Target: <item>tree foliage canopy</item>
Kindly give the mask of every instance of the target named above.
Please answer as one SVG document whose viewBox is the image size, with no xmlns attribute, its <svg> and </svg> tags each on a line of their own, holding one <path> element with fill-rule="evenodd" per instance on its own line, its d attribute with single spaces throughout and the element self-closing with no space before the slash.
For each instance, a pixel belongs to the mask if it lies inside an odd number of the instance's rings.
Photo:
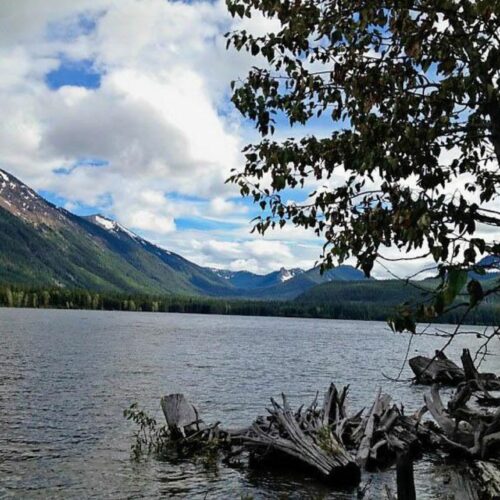
<svg viewBox="0 0 500 500">
<path fill-rule="evenodd" d="M 245 148 L 246 164 L 229 179 L 240 186 L 242 195 L 251 195 L 264 211 L 255 226 L 262 234 L 270 227 L 290 223 L 313 230 L 324 239 L 323 265 L 327 267 L 353 256 L 368 276 L 376 259 L 384 257 L 384 249 L 391 246 L 433 258 L 443 277 L 440 309 L 451 303 L 466 281 L 466 270 L 477 269 L 481 255 L 500 255 L 500 242 L 480 236 L 483 228 L 494 234 L 500 223 L 500 213 L 493 207 L 500 189 L 500 100 L 498 81 L 500 74 L 500 1 L 491 0 L 358 0 L 226 0 L 231 15 L 249 18 L 257 12 L 278 21 L 279 29 L 259 37 L 242 30 L 227 34 L 228 45 L 256 56 L 256 64 L 243 81 L 233 82 L 233 101 L 240 113 L 254 121 L 263 140 Z M 324 138 L 311 135 L 280 141 L 272 139 L 278 121 L 286 118 L 291 125 L 310 123 L 322 115 L 331 117 L 331 133 Z M 319 188 L 303 203 L 289 201 L 283 191 L 306 185 L 313 179 Z M 470 302 L 483 298 L 479 282 L 469 287 Z"/>
</svg>

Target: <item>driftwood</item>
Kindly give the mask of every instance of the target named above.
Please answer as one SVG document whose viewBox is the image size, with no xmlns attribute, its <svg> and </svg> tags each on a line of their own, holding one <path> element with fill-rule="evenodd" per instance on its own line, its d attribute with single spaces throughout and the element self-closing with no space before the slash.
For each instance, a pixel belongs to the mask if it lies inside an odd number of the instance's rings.
<svg viewBox="0 0 500 500">
<path fill-rule="evenodd" d="M 425 405 L 413 415 L 405 415 L 402 409 L 392 403 L 389 395 L 378 391 L 369 410 L 349 414 L 346 405 L 348 386 L 339 390 L 332 382 L 320 404 L 317 395 L 309 406 L 293 411 L 284 393 L 281 404 L 272 399 L 266 416 L 260 416 L 247 428 L 232 430 L 220 428 L 218 423 L 208 427 L 201 419 L 197 410 L 182 394 L 173 394 L 161 398 L 161 404 L 172 440 L 189 449 L 197 449 L 196 442 L 223 451 L 225 463 L 232 464 L 234 458 L 248 457 L 249 467 L 295 466 L 312 472 L 333 485 L 355 485 L 359 483 L 362 470 L 379 470 L 396 464 L 398 473 L 398 498 L 415 498 L 412 482 L 412 461 L 418 451 L 442 451 L 464 458 L 470 476 L 456 477 L 454 481 L 465 482 L 461 492 L 463 498 L 494 498 L 500 488 L 500 470 L 495 458 L 500 456 L 500 407 L 482 408 L 470 404 L 472 396 L 481 390 L 482 398 L 492 398 L 485 386 L 490 382 L 497 382 L 498 378 L 491 374 L 480 374 L 475 367 L 468 351 L 464 350 L 462 357 L 463 370 L 442 355 L 434 359 L 421 357 L 411 367 L 427 365 L 420 373 L 420 380 L 445 380 L 447 384 L 461 373 L 463 377 L 451 399 L 445 404 L 441 397 L 438 384 L 434 383 L 424 396 Z M 434 421 L 422 419 L 428 412 Z"/>
<path fill-rule="evenodd" d="M 257 467 L 290 464 L 312 471 L 330 483 L 341 484 L 359 484 L 362 469 L 370 470 L 391 466 L 400 453 L 411 453 L 419 438 L 430 431 L 422 429 L 417 431 L 418 422 L 416 418 L 403 415 L 402 411 L 392 404 L 390 395 L 378 392 L 369 412 L 364 417 L 362 411 L 350 416 L 346 409 L 347 386 L 340 391 L 332 383 L 326 392 L 322 406 L 318 402 L 318 396 L 307 408 L 301 407 L 294 412 L 283 394 L 281 405 L 272 398 L 267 417 L 258 417 L 250 427 L 238 430 L 227 430 L 206 426 L 200 418 L 197 409 L 180 393 L 162 397 L 161 404 L 172 438 L 181 443 L 191 442 L 196 439 L 205 442 L 215 438 L 226 445 L 226 464 L 243 453 L 248 453 L 250 466 Z"/>
<path fill-rule="evenodd" d="M 500 390 L 500 378 L 494 374 L 490 373 L 479 373 L 475 367 L 468 349 L 464 349 L 461 358 L 462 368 L 449 359 L 441 352 L 437 350 L 434 357 L 430 358 L 422 356 L 417 356 L 409 360 L 409 364 L 415 376 L 416 383 L 427 385 L 438 383 L 451 386 L 457 386 L 466 382 L 470 382 L 470 387 L 477 391 L 483 391 Z"/>
<path fill-rule="evenodd" d="M 260 463 L 267 463 L 270 459 L 279 461 L 289 459 L 301 464 L 314 471 L 329 481 L 338 484 L 357 484 L 360 479 L 360 470 L 351 455 L 328 426 L 323 426 L 323 416 L 321 412 L 308 411 L 304 417 L 299 413 L 293 413 L 287 401 L 286 395 L 282 395 L 283 402 L 282 406 L 272 399 L 272 407 L 269 411 L 270 415 L 265 419 L 257 419 L 245 435 L 241 437 L 241 441 L 249 447 L 253 464 Z"/>
<path fill-rule="evenodd" d="M 450 472 L 450 487 L 454 494 L 454 498 L 458 500 L 495 500 L 500 498 L 500 462 L 476 460 L 468 463 L 466 466 L 458 467 Z"/>
<path fill-rule="evenodd" d="M 465 380 L 465 376 L 464 371 L 460 368 L 452 361 L 447 358 L 441 353 L 438 357 L 437 353 L 434 358 L 430 358 L 422 356 L 417 356 L 409 360 L 409 364 L 416 377 L 416 382 L 429 385 L 435 383 L 443 383 L 449 385 L 457 385 Z"/>
<path fill-rule="evenodd" d="M 480 493 L 480 499 L 500 499 L 500 462 L 489 462 L 478 460 L 473 463 L 467 470 L 466 473 L 470 478 L 472 483 L 475 484 L 477 489 Z"/>
<path fill-rule="evenodd" d="M 351 439 L 357 447 L 356 459 L 359 465 L 368 470 L 383 468 L 394 463 L 398 455 L 402 453 L 413 453 L 417 448 L 418 442 L 417 421 L 415 417 L 408 417 L 395 405 L 391 405 L 391 397 L 379 391 L 368 414 L 353 432 Z"/>
<path fill-rule="evenodd" d="M 203 425 L 203 422 L 199 419 L 197 411 L 193 405 L 189 403 L 183 394 L 172 394 L 161 398 L 160 403 L 163 412 L 169 429 L 172 434 L 177 437 L 186 437 L 191 434 L 200 430 L 200 424 Z"/>
<path fill-rule="evenodd" d="M 500 408 L 494 413 L 470 408 L 466 405 L 472 391 L 464 388 L 458 390 L 445 409 L 440 396 L 438 386 L 434 385 L 424 397 L 427 408 L 443 432 L 442 439 L 443 447 L 470 457 L 480 458 L 497 457 L 500 453 Z"/>
</svg>

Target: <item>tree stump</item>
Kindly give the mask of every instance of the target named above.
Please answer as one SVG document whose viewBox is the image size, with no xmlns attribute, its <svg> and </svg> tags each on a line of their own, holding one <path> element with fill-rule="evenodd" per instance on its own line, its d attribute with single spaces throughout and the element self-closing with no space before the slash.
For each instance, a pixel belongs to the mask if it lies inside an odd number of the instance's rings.
<svg viewBox="0 0 500 500">
<path fill-rule="evenodd" d="M 170 394 L 161 398 L 160 404 L 170 431 L 173 437 L 182 437 L 184 438 L 191 433 L 199 431 L 202 422 L 199 418 L 197 410 L 193 405 L 189 403 L 183 394 Z"/>
</svg>

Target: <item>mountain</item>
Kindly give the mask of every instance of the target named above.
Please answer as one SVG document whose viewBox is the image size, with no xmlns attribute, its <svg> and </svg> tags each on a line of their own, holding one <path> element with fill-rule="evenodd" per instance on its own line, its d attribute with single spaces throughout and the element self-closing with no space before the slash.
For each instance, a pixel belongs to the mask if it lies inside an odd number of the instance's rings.
<svg viewBox="0 0 500 500">
<path fill-rule="evenodd" d="M 306 271 L 300 270 L 292 270 L 284 273 L 283 270 L 260 277 L 263 278 L 261 286 L 254 288 L 248 288 L 243 292 L 236 290 L 234 294 L 249 298 L 274 300 L 278 299 L 283 300 L 288 300 L 296 298 L 303 293 L 316 287 L 316 286 L 330 282 L 340 284 L 344 282 L 353 282 L 366 280 L 364 274 L 351 266 L 342 266 L 321 273 L 318 266 Z"/>
<path fill-rule="evenodd" d="M 304 311 L 313 316 L 347 319 L 353 318 L 358 319 L 386 321 L 397 309 L 402 303 L 417 304 L 429 298 L 425 291 L 435 290 L 441 281 L 435 278 L 428 278 L 414 283 L 401 280 L 370 280 L 346 282 L 334 282 L 324 283 L 311 288 L 299 295 L 292 301 L 286 303 L 289 307 Z M 497 325 L 500 318 L 500 297 L 496 295 L 491 295 L 475 310 L 467 318 L 468 324 L 482 324 Z M 463 321 L 464 308 L 453 308 L 443 316 L 439 318 L 439 322 L 456 323 Z M 498 275 L 491 273 L 482 280 L 482 288 L 486 291 L 498 285 Z M 458 298 L 457 304 L 463 300 Z"/>
<path fill-rule="evenodd" d="M 500 269 L 500 256 L 496 255 L 490 255 L 485 257 L 480 260 L 479 265 L 483 266 L 487 268 L 492 271 L 499 271 Z"/>
<path fill-rule="evenodd" d="M 129 231 L 117 223 L 99 215 L 88 217 L 79 217 L 46 201 L 10 174 L 0 170 L 0 281 L 20 285 L 60 286 L 113 292 L 156 293 L 176 293 L 218 295 L 226 293 L 229 284 L 214 273 L 179 256 L 150 243 Z"/>
<path fill-rule="evenodd" d="M 237 288 L 247 290 L 253 290 L 267 287 L 275 285 L 279 285 L 304 273 L 305 271 L 299 268 L 289 269 L 282 268 L 278 271 L 275 271 L 265 275 L 260 275 L 245 271 L 232 271 L 216 269 L 212 269 L 218 276 L 223 278 L 232 285 Z"/>
<path fill-rule="evenodd" d="M 306 271 L 299 268 L 288 269 L 282 268 L 278 271 L 264 275 L 260 275 L 245 271 L 231 271 L 214 269 L 214 272 L 234 286 L 233 295 L 251 298 L 282 299 L 289 299 L 294 298 L 317 285 L 334 281 L 347 282 L 364 280 L 365 276 L 362 272 L 351 266 L 342 265 L 321 273 L 317 266 Z"/>
<path fill-rule="evenodd" d="M 303 304 L 309 304 L 313 305 L 324 304 L 328 304 L 332 305 L 342 303 L 357 304 L 376 304 L 393 307 L 406 301 L 417 300 L 423 296 L 421 288 L 433 289 L 436 284 L 435 280 L 425 280 L 419 282 L 419 288 L 414 287 L 401 280 L 365 280 L 354 282 L 345 282 L 341 283 L 335 282 L 324 283 L 317 286 L 306 291 L 295 298 L 295 302 Z"/>
<path fill-rule="evenodd" d="M 349 266 L 340 266 L 321 275 L 317 267 L 306 271 L 299 269 L 282 269 L 262 276 L 249 272 L 211 269 L 196 265 L 179 255 L 157 246 L 135 234 L 115 221 L 98 214 L 85 217 L 77 216 L 48 202 L 27 186 L 7 172 L 0 170 L 0 283 L 24 286 L 38 286 L 76 288 L 107 292 L 118 292 L 152 294 L 182 294 L 224 297 L 286 299 L 293 298 L 320 283 L 332 281 L 350 281 L 363 279 L 363 273 Z"/>
</svg>

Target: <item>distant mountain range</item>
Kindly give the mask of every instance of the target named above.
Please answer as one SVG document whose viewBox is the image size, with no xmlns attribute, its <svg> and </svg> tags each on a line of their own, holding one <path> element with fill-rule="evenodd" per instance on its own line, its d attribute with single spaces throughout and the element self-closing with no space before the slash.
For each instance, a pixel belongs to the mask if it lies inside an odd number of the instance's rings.
<svg viewBox="0 0 500 500">
<path fill-rule="evenodd" d="M 291 299 L 322 283 L 338 281 L 356 281 L 365 280 L 362 272 L 350 266 L 340 266 L 321 275 L 318 268 L 308 270 L 296 269 L 283 269 L 264 275 L 260 275 L 245 271 L 231 271 L 202 267 L 176 254 L 147 241 L 111 219 L 98 214 L 85 217 L 78 216 L 45 200 L 34 191 L 10 174 L 0 169 L 0 283 L 24 286 L 37 286 L 77 288 L 97 291 L 154 294 L 182 294 L 224 297 Z"/>
</svg>

